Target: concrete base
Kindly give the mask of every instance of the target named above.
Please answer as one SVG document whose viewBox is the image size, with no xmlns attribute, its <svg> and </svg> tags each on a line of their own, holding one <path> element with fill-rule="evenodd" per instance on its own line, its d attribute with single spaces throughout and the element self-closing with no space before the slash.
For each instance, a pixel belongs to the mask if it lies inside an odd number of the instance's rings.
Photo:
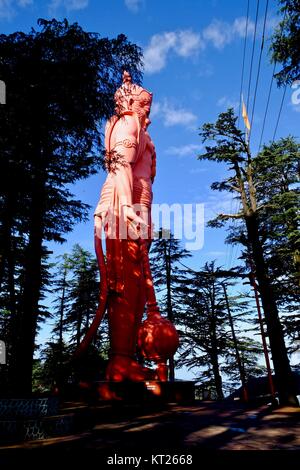
<svg viewBox="0 0 300 470">
<path fill-rule="evenodd" d="M 123 401 L 127 403 L 143 403 L 157 401 L 167 403 L 190 403 L 194 401 L 195 397 L 194 382 L 190 381 L 184 381 L 164 382 L 156 381 L 134 382 L 111 382 L 104 381 L 100 382 L 96 382 L 95 385 L 98 397 L 102 400 Z"/>
</svg>

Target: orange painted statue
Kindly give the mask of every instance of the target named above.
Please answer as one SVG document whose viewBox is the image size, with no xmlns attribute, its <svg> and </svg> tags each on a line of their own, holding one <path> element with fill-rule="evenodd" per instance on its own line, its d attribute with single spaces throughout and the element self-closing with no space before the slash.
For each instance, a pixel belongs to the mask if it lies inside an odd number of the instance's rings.
<svg viewBox="0 0 300 470">
<path fill-rule="evenodd" d="M 100 199 L 95 211 L 95 240 L 101 279 L 100 303 L 94 323 L 83 343 L 87 343 L 90 335 L 94 334 L 107 306 L 110 338 L 110 357 L 105 377 L 109 381 L 142 381 L 148 379 L 167 380 L 166 361 L 178 348 L 178 335 L 173 325 L 161 317 L 157 306 L 149 264 L 148 251 L 151 240 L 151 218 L 152 186 L 156 171 L 156 159 L 155 148 L 147 130 L 152 100 L 152 94 L 138 85 L 133 84 L 129 73 L 123 72 L 123 85 L 115 92 L 116 113 L 107 123 L 105 133 L 105 146 L 109 172 L 101 192 Z M 156 372 L 145 367 L 136 361 L 137 343 L 143 355 L 150 359 L 155 360 L 158 366 Z M 106 261 L 101 250 L 101 236 L 104 228 L 106 243 Z M 147 302 L 148 318 L 142 325 L 142 319 Z"/>
</svg>

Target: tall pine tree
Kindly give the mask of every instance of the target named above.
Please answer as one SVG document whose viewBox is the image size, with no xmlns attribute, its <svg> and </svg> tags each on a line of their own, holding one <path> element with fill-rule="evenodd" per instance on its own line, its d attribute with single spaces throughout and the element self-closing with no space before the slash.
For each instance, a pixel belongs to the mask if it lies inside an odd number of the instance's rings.
<svg viewBox="0 0 300 470">
<path fill-rule="evenodd" d="M 290 84 L 294 81 L 300 78 L 300 0 L 279 0 L 281 14 L 283 15 L 278 27 L 273 35 L 271 44 L 272 60 L 281 63 L 282 68 L 275 76 L 279 85 Z"/>
<path fill-rule="evenodd" d="M 253 262 L 255 273 L 259 286 L 259 290 L 265 315 L 273 362 L 277 381 L 280 403 L 298 406 L 295 390 L 295 385 L 290 366 L 282 325 L 280 321 L 276 296 L 267 263 L 267 254 L 262 236 L 264 226 L 263 221 L 260 217 L 261 208 L 256 189 L 256 179 L 255 164 L 248 145 L 242 132 L 236 126 L 237 119 L 234 115 L 233 108 L 220 114 L 216 122 L 204 124 L 200 134 L 204 142 L 208 143 L 203 154 L 199 156 L 199 159 L 226 163 L 231 174 L 227 179 L 212 184 L 212 189 L 222 191 L 228 191 L 236 194 L 241 204 L 241 210 L 236 214 L 221 214 L 210 225 L 220 227 L 228 220 L 237 219 L 243 221 L 245 229 L 243 236 Z"/>
<path fill-rule="evenodd" d="M 231 296 L 227 294 L 227 287 L 233 283 L 228 281 L 228 277 L 237 277 L 237 272 L 228 272 L 216 266 L 214 261 L 206 264 L 199 272 L 194 271 L 190 278 L 186 283 L 185 293 L 187 309 L 185 313 L 181 318 L 180 327 L 182 331 L 182 347 L 179 364 L 195 370 L 197 381 L 202 389 L 210 392 L 211 396 L 223 400 L 225 390 L 230 390 L 241 382 L 245 389 L 248 377 L 261 373 L 261 368 L 258 364 L 258 356 L 261 351 L 260 347 L 247 333 L 248 323 L 251 323 L 251 310 L 245 295 L 239 295 Z"/>
<path fill-rule="evenodd" d="M 34 346 L 43 282 L 42 272 L 43 246 L 46 241 L 63 241 L 63 234 L 68 233 L 76 222 L 85 220 L 87 206 L 74 198 L 70 191 L 70 184 L 87 177 L 98 170 L 101 159 L 101 123 L 114 112 L 113 94 L 120 82 L 123 69 L 127 68 L 138 82 L 140 77 L 141 53 L 138 47 L 128 42 L 123 34 L 114 39 L 101 38 L 98 34 L 85 32 L 77 23 L 70 24 L 65 20 L 61 22 L 54 20 L 39 20 L 39 29 L 26 34 L 21 32 L 0 36 L 0 79 L 7 84 L 7 104 L 0 107 L 0 173 L 1 177 L 0 210 L 0 282 L 5 288 L 4 303 L 0 308 L 6 315 L 9 311 L 11 328 L 14 333 L 10 338 L 11 348 L 9 357 L 10 389 L 16 393 L 29 393 L 31 389 L 31 376 Z"/>
<path fill-rule="evenodd" d="M 158 238 L 153 241 L 150 255 L 151 269 L 156 289 L 159 296 L 159 303 L 161 311 L 166 314 L 167 318 L 172 322 L 176 322 L 183 310 L 185 300 L 182 288 L 183 283 L 187 275 L 187 269 L 181 266 L 181 261 L 191 256 L 191 255 L 186 249 L 182 248 L 180 241 L 174 238 L 174 235 L 168 230 L 161 229 L 158 234 Z M 169 379 L 173 381 L 175 377 L 174 368 L 174 359 L 171 358 L 169 364 Z"/>
</svg>

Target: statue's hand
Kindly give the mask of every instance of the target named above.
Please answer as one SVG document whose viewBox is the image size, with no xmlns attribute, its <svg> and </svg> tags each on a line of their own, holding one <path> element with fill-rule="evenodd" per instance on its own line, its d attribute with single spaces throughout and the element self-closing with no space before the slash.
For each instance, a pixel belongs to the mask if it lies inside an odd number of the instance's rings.
<svg viewBox="0 0 300 470">
<path fill-rule="evenodd" d="M 148 224 L 141 217 L 137 215 L 133 208 L 130 206 L 123 206 L 124 214 L 125 217 L 128 222 L 138 237 L 139 237 L 141 232 L 144 233 L 148 230 Z"/>
<path fill-rule="evenodd" d="M 124 214 L 126 218 L 129 222 L 133 222 L 136 224 L 146 225 L 146 224 L 142 218 L 135 213 L 134 209 L 130 206 L 123 206 Z"/>
</svg>

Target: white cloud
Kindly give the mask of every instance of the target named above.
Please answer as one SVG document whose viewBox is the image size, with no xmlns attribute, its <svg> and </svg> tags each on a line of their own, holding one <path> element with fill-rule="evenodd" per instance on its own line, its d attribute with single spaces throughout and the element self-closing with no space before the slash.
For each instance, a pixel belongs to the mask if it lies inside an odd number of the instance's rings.
<svg viewBox="0 0 300 470">
<path fill-rule="evenodd" d="M 218 49 L 223 49 L 227 45 L 231 43 L 236 37 L 243 38 L 245 34 L 246 28 L 246 17 L 238 17 L 230 25 L 230 23 L 218 20 L 213 20 L 203 31 L 203 37 L 206 43 L 212 43 L 213 46 Z M 252 33 L 254 29 L 254 24 L 250 19 L 248 22 L 248 34 Z"/>
<path fill-rule="evenodd" d="M 138 12 L 143 2 L 143 0 L 125 0 L 125 4 L 126 6 L 131 12 L 136 13 Z"/>
<path fill-rule="evenodd" d="M 197 120 L 197 116 L 193 113 L 183 108 L 176 108 L 172 106 L 168 106 L 164 111 L 164 124 L 166 127 L 170 127 L 176 125 L 183 125 L 188 126 L 193 124 Z"/>
<path fill-rule="evenodd" d="M 226 96 L 222 96 L 217 102 L 217 106 L 228 109 L 228 108 L 232 108 L 236 111 L 237 110 L 239 106 L 239 102 L 236 100 L 234 100 Z"/>
<path fill-rule="evenodd" d="M 149 43 L 144 50 L 144 56 L 145 72 L 149 74 L 159 72 L 166 66 L 169 55 L 173 54 L 183 58 L 193 57 L 207 46 L 210 45 L 220 50 L 232 42 L 237 38 L 241 39 L 245 36 L 246 22 L 246 17 L 239 17 L 234 19 L 232 23 L 222 21 L 214 19 L 202 32 L 195 32 L 190 29 L 184 30 L 164 32 L 155 35 L 151 37 Z M 248 22 L 248 34 L 253 33 L 254 28 L 254 24 L 250 19 Z M 135 0 L 126 0 L 129 1 L 134 3 Z"/>
<path fill-rule="evenodd" d="M 200 144 L 188 144 L 181 146 L 177 147 L 173 146 L 169 147 L 165 152 L 166 153 L 175 156 L 182 157 L 191 156 L 195 156 L 198 154 L 202 147 Z"/>
<path fill-rule="evenodd" d="M 158 115 L 163 121 L 164 127 L 171 127 L 177 125 L 182 125 L 186 127 L 192 128 L 196 121 L 197 117 L 194 113 L 184 108 L 175 106 L 166 99 L 164 99 L 163 102 L 157 102 L 152 106 L 151 113 L 151 117 Z"/>
<path fill-rule="evenodd" d="M 64 8 L 68 11 L 79 10 L 86 8 L 88 6 L 89 0 L 51 0 L 50 4 L 48 5 L 49 9 L 50 12 L 53 13 L 59 8 L 63 7 Z"/>
<path fill-rule="evenodd" d="M 175 52 L 179 55 L 183 57 L 188 57 L 192 55 L 197 53 L 199 49 L 204 47 L 199 33 L 195 33 L 190 30 L 184 30 L 177 33 L 177 43 Z"/>
<path fill-rule="evenodd" d="M 247 19 L 245 18 L 247 17 L 239 17 L 234 20 L 232 27 L 233 33 L 241 37 L 245 37 Z M 247 33 L 247 35 L 252 34 L 254 31 L 254 27 L 255 27 L 254 23 L 250 19 L 248 22 Z"/>
<path fill-rule="evenodd" d="M 220 193 L 216 194 L 217 193 L 210 193 L 205 203 L 205 218 L 206 222 L 215 218 L 222 213 L 226 214 L 230 214 L 237 213 L 239 209 L 239 205 L 236 200 L 233 199 L 234 196 L 230 193 L 226 192 L 222 192 L 220 197 Z"/>
<path fill-rule="evenodd" d="M 16 12 L 16 7 L 25 7 L 31 5 L 33 2 L 33 0 L 0 0 L 0 19 L 6 19 L 8 20 L 15 16 Z"/>
<path fill-rule="evenodd" d="M 0 19 L 9 19 L 13 16 L 15 12 L 13 8 L 13 1 L 11 0 L 0 0 Z"/>
<path fill-rule="evenodd" d="M 145 72 L 152 73 L 158 72 L 165 67 L 167 58 L 167 53 L 175 47 L 177 37 L 175 32 L 167 32 L 166 33 L 158 34 L 152 36 L 149 46 L 147 46 L 144 52 L 144 56 Z"/>
<path fill-rule="evenodd" d="M 87 7 L 89 3 L 89 0 L 64 0 L 64 5 L 67 10 L 79 10 L 83 9 Z"/>
<path fill-rule="evenodd" d="M 157 115 L 158 115 L 160 110 L 161 106 L 159 102 L 154 101 L 151 106 L 151 118 L 152 118 Z"/>
<path fill-rule="evenodd" d="M 231 42 L 232 38 L 232 32 L 229 24 L 218 20 L 214 20 L 211 24 L 206 27 L 203 32 L 203 36 L 206 42 L 211 42 L 216 49 L 221 49 L 227 44 Z"/>
<path fill-rule="evenodd" d="M 145 72 L 150 73 L 158 72 L 165 67 L 168 55 L 168 54 L 172 52 L 182 57 L 189 57 L 197 53 L 199 49 L 203 47 L 199 32 L 198 34 L 190 30 L 182 30 L 175 32 L 166 32 L 152 36 L 149 45 L 145 48 L 144 53 Z"/>
<path fill-rule="evenodd" d="M 19 6 L 24 7 L 28 6 L 33 4 L 33 0 L 18 0 L 18 2 L 17 2 Z"/>
</svg>

